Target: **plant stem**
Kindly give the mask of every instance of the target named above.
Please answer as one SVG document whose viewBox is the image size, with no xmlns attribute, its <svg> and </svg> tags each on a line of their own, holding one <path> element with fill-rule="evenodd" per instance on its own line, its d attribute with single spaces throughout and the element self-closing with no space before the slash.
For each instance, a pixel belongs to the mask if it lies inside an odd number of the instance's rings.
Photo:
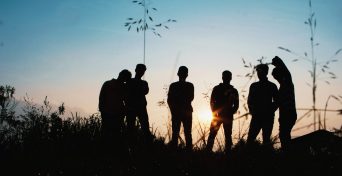
<svg viewBox="0 0 342 176">
<path fill-rule="evenodd" d="M 313 105 L 313 109 L 314 117 L 313 115 L 314 121 L 314 130 L 316 130 L 316 95 L 316 88 L 317 90 L 316 79 L 317 75 L 316 71 L 317 63 L 316 59 L 314 55 L 314 34 L 313 23 L 312 8 L 310 5 L 310 23 L 309 21 L 311 35 L 310 40 L 311 44 L 311 48 L 312 64 L 313 68 L 312 83 L 312 87 Z M 320 119 L 318 119 L 318 126 L 320 130 Z"/>
<path fill-rule="evenodd" d="M 143 29 L 144 33 L 144 42 L 143 47 L 144 45 L 143 58 L 143 64 L 145 64 L 145 58 L 146 44 L 146 5 L 145 0 L 143 0 L 144 12 L 144 26 L 143 27 L 144 31 Z"/>
<path fill-rule="evenodd" d="M 330 94 L 326 102 L 324 112 L 324 122 L 323 129 L 326 129 L 326 114 L 329 98 L 330 100 L 331 96 Z"/>
</svg>

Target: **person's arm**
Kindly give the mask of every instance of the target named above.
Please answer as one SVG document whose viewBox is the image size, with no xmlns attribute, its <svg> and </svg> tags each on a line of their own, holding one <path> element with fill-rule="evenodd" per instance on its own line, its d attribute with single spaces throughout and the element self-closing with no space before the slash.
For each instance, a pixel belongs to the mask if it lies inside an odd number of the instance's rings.
<svg viewBox="0 0 342 176">
<path fill-rule="evenodd" d="M 147 95 L 149 93 L 149 89 L 148 82 L 147 81 L 143 81 L 145 82 L 144 91 L 143 89 L 144 93 L 143 91 L 144 95 Z"/>
<path fill-rule="evenodd" d="M 126 116 L 128 112 L 128 108 L 127 104 L 128 106 L 129 91 L 128 83 L 125 83 L 123 86 L 123 91 L 122 89 L 123 95 L 124 108 L 124 112 Z"/>
<path fill-rule="evenodd" d="M 281 73 L 283 73 L 286 80 L 291 81 L 292 81 L 292 78 L 290 72 L 283 61 L 282 60 L 282 59 L 277 56 L 275 56 L 272 60 L 272 64 L 276 67 L 280 69 Z"/>
<path fill-rule="evenodd" d="M 214 87 L 211 94 L 210 99 L 210 106 L 213 113 L 216 111 L 216 105 L 217 91 L 217 87 Z"/>
<path fill-rule="evenodd" d="M 190 87 L 191 85 L 190 89 L 191 89 L 189 98 L 190 102 L 194 100 L 194 87 L 192 83 L 190 83 Z"/>
<path fill-rule="evenodd" d="M 239 94 L 237 90 L 235 88 L 234 90 L 234 95 L 233 104 L 233 108 L 232 111 L 234 115 L 237 111 L 239 107 Z"/>
<path fill-rule="evenodd" d="M 279 93 L 278 89 L 276 85 L 274 85 L 273 90 L 273 95 L 272 93 L 273 101 L 273 110 L 274 112 L 278 109 L 280 101 L 279 103 Z"/>
<path fill-rule="evenodd" d="M 106 81 L 102 86 L 100 91 L 99 98 L 99 103 L 98 107 L 100 112 L 103 111 L 104 105 L 104 99 L 106 95 L 105 96 L 105 91 Z"/>
<path fill-rule="evenodd" d="M 167 98 L 167 102 L 170 109 L 172 112 L 174 101 L 173 92 L 173 88 L 172 83 L 169 87 Z"/>
<path fill-rule="evenodd" d="M 254 88 L 253 83 L 250 87 L 247 101 L 248 106 L 250 114 L 254 114 L 254 103 L 255 99 L 254 94 Z"/>
</svg>

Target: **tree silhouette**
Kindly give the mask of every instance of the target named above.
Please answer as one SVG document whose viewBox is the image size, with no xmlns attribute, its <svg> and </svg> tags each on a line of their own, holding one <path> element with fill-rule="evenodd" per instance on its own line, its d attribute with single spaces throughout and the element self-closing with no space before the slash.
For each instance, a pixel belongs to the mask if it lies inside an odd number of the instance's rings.
<svg viewBox="0 0 342 176">
<path fill-rule="evenodd" d="M 311 53 L 304 52 L 304 55 L 298 54 L 295 52 L 289 49 L 279 46 L 278 48 L 282 50 L 297 56 L 297 58 L 293 60 L 293 62 L 300 61 L 298 60 L 303 60 L 308 62 L 311 64 L 311 68 L 309 71 L 311 79 L 311 84 L 308 83 L 312 90 L 312 108 L 314 121 L 313 126 L 314 124 L 314 130 L 316 130 L 316 125 L 318 122 L 318 128 L 320 129 L 322 124 L 321 123 L 321 118 L 316 114 L 318 111 L 316 107 L 316 103 L 317 81 L 321 79 L 326 82 L 324 83 L 331 84 L 328 80 L 332 79 L 336 79 L 337 77 L 333 72 L 329 71 L 330 69 L 329 65 L 332 63 L 339 61 L 336 58 L 342 50 L 342 48 L 337 50 L 332 56 L 324 61 L 320 62 L 315 55 L 316 51 L 316 49 L 319 45 L 320 44 L 315 41 L 317 22 L 315 15 L 315 11 L 313 13 L 311 0 L 309 0 L 309 4 L 310 12 L 308 19 L 303 23 L 308 26 L 310 31 L 310 39 Z M 324 75 L 329 75 L 326 77 L 321 77 Z"/>
<path fill-rule="evenodd" d="M 161 29 L 159 28 L 169 29 L 169 27 L 165 24 L 175 22 L 177 21 L 173 19 L 168 19 L 167 21 L 161 22 L 159 23 L 154 21 L 154 18 L 152 18 L 152 14 L 150 13 L 157 12 L 157 9 L 153 7 L 150 7 L 150 2 L 147 3 L 146 0 L 142 0 L 138 1 L 132 1 L 132 3 L 142 7 L 144 12 L 142 17 L 132 18 L 127 18 L 127 20 L 125 24 L 125 26 L 129 32 L 130 30 L 138 32 L 138 33 L 142 31 L 144 35 L 143 52 L 143 62 L 145 65 L 146 45 L 146 31 L 148 30 L 152 31 L 155 36 L 161 37 L 161 35 L 158 31 L 157 28 Z"/>
<path fill-rule="evenodd" d="M 15 88 L 11 86 L 7 85 L 5 86 L 0 86 L 0 122 L 2 122 L 3 118 L 8 116 L 9 113 L 14 113 L 14 109 L 16 105 L 15 99 L 13 95 L 14 95 L 15 91 Z"/>
</svg>

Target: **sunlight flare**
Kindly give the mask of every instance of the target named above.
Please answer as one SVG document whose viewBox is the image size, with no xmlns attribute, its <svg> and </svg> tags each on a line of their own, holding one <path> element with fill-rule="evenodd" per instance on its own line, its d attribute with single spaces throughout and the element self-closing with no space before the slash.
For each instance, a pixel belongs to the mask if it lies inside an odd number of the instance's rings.
<svg viewBox="0 0 342 176">
<path fill-rule="evenodd" d="M 198 117 L 201 122 L 211 122 L 212 118 L 212 113 L 210 109 L 208 108 L 201 108 L 198 113 Z"/>
</svg>

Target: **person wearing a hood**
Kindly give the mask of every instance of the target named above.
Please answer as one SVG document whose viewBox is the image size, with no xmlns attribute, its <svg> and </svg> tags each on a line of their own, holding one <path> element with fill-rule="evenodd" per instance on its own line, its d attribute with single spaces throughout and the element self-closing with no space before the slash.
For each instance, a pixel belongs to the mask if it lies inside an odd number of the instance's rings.
<svg viewBox="0 0 342 176">
<path fill-rule="evenodd" d="M 210 99 L 210 104 L 213 116 L 213 118 L 210 127 L 210 132 L 207 143 L 206 147 L 207 151 L 211 152 L 213 147 L 215 138 L 220 127 L 222 123 L 223 125 L 225 137 L 225 152 L 229 153 L 231 149 L 232 143 L 232 139 L 231 134 L 232 136 L 233 115 L 237 112 L 239 105 L 239 95 L 237 90 L 230 84 L 232 77 L 232 73 L 226 69 L 222 74 L 222 78 L 223 82 L 213 88 Z"/>
<path fill-rule="evenodd" d="M 296 106 L 295 99 L 295 92 L 291 74 L 283 61 L 277 55 L 272 59 L 272 63 L 275 67 L 272 72 L 273 77 L 278 81 L 280 85 L 279 90 L 279 136 L 281 144 L 281 148 L 285 151 L 288 151 L 291 147 L 291 131 L 296 122 L 297 118 Z"/>
</svg>

